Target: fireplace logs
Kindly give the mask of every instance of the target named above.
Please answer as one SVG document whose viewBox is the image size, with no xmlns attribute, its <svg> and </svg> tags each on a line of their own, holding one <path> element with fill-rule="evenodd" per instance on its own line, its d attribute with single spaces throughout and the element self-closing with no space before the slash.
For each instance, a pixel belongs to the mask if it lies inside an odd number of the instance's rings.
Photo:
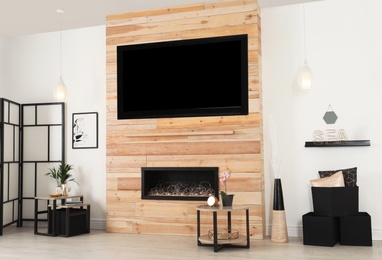
<svg viewBox="0 0 382 260">
<path fill-rule="evenodd" d="M 142 170 L 142 199 L 179 200 L 206 200 L 209 195 L 218 195 L 218 167 L 144 167 Z"/>
</svg>

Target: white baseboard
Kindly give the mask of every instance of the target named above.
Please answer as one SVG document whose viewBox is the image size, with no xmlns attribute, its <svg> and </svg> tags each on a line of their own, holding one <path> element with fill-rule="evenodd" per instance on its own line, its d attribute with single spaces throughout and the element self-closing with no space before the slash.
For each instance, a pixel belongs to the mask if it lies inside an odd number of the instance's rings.
<svg viewBox="0 0 382 260">
<path fill-rule="evenodd" d="M 106 230 L 106 220 L 100 219 L 91 219 L 90 223 L 90 227 L 91 229 L 100 230 Z"/>
<path fill-rule="evenodd" d="M 287 227 L 288 237 L 301 238 L 302 240 L 303 236 L 303 233 L 302 226 L 298 226 L 292 227 L 289 226 Z M 372 240 L 382 240 L 382 229 L 372 229 Z M 266 236 L 271 236 L 271 228 L 273 228 L 269 225 L 270 226 L 266 226 Z"/>
</svg>

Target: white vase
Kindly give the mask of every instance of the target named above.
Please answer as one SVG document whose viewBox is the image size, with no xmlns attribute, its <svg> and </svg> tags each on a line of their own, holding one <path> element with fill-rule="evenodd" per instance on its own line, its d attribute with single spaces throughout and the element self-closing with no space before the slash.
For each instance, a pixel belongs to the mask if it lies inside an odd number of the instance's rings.
<svg viewBox="0 0 382 260">
<path fill-rule="evenodd" d="M 64 196 L 67 196 L 70 190 L 68 186 L 68 184 L 62 184 L 61 186 L 62 192 L 60 193 Z"/>
<path fill-rule="evenodd" d="M 56 189 L 56 193 L 54 194 L 58 194 L 62 195 L 62 190 L 61 186 L 57 186 Z"/>
</svg>

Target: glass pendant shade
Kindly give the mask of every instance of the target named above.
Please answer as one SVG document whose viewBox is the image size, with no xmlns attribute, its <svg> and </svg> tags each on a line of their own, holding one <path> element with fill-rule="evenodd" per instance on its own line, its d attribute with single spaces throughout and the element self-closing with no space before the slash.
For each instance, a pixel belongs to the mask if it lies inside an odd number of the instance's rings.
<svg viewBox="0 0 382 260">
<path fill-rule="evenodd" d="M 54 91 L 54 98 L 57 100 L 62 101 L 66 99 L 67 93 L 66 86 L 62 79 L 62 76 L 60 76 L 59 81 L 58 81 Z"/>
<path fill-rule="evenodd" d="M 311 70 L 308 65 L 307 61 L 305 59 L 304 64 L 298 75 L 298 77 L 297 82 L 300 88 L 305 90 L 310 89 L 312 88 L 313 80 L 313 74 Z"/>
</svg>

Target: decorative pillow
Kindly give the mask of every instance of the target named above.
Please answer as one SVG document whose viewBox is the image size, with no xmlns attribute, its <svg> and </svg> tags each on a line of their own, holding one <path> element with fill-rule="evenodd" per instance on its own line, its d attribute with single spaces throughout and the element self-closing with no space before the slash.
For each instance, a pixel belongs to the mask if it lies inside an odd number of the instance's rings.
<svg viewBox="0 0 382 260">
<path fill-rule="evenodd" d="M 321 178 L 313 180 L 310 181 L 312 186 L 315 187 L 343 187 L 345 186 L 344 181 L 344 177 L 342 171 L 338 171 L 338 172 L 328 177 Z"/>
<path fill-rule="evenodd" d="M 347 187 L 356 187 L 357 185 L 357 167 L 353 167 L 353 168 L 342 169 L 325 171 L 319 171 L 320 178 L 323 178 L 328 177 L 339 171 L 342 171 L 344 179 L 345 185 Z"/>
</svg>

